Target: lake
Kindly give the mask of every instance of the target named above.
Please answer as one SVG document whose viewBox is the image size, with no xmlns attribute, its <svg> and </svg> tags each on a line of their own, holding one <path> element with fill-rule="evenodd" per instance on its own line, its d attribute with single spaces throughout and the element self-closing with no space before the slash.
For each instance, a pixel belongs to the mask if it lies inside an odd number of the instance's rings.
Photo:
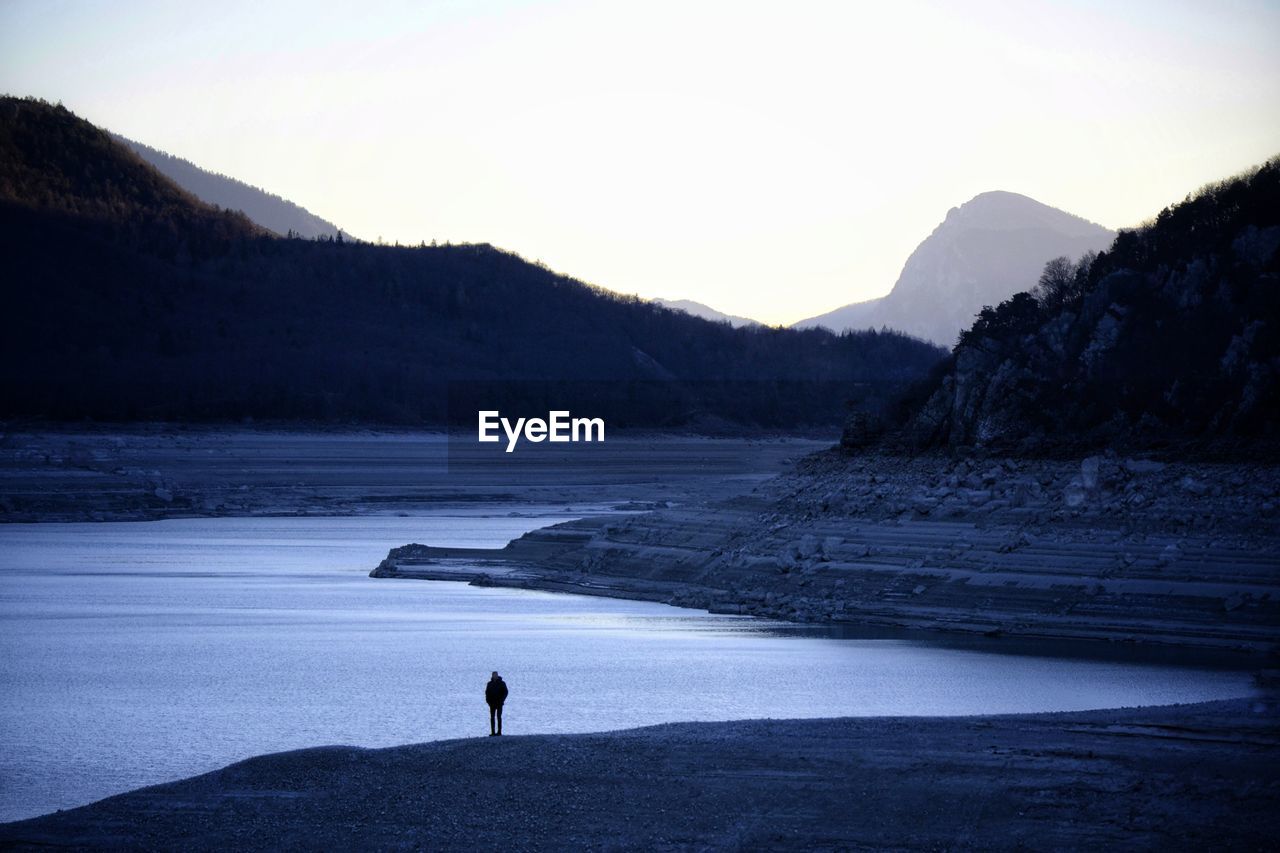
<svg viewBox="0 0 1280 853">
<path fill-rule="evenodd" d="M 507 734 L 600 731 L 680 720 L 1020 712 L 1176 703 L 1251 695 L 1248 673 L 1136 661 L 1004 654 L 932 639 L 838 639 L 798 626 L 636 602 L 419 581 L 370 579 L 366 576 L 391 547 L 411 542 L 474 547 L 495 547 L 528 530 L 581 514 L 546 510 L 513 515 L 480 508 L 414 517 L 215 518 L 126 523 L 0 525 L 0 822 L 80 805 L 114 793 L 204 772 L 256 754 L 326 744 L 377 746 L 488 734 L 483 689 L 491 670 L 500 670 L 512 689 L 504 720 Z"/>
</svg>

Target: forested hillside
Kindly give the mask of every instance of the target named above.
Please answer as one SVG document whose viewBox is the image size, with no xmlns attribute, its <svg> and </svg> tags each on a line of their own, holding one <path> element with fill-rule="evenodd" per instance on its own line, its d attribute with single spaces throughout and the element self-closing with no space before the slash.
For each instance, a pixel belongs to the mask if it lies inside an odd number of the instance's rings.
<svg viewBox="0 0 1280 853">
<path fill-rule="evenodd" d="M 849 398 L 871 407 L 920 377 L 943 355 L 936 347 L 896 333 L 832 334 L 822 330 L 736 329 L 587 285 L 486 245 L 401 248 L 333 240 L 282 239 L 268 234 L 240 215 L 212 208 L 186 194 L 105 133 L 63 109 L 36 100 L 0 99 L 0 248 L 5 259 L 0 402 L 3 417 L 219 420 L 253 418 L 474 424 L 476 404 L 588 409 L 621 423 L 678 425 L 721 420 L 771 427 L 837 423 Z"/>
<path fill-rule="evenodd" d="M 1248 173 L 1209 187 L 1164 210 L 1146 227 L 1120 233 L 1108 250 L 1073 263 L 1064 257 L 1048 264 L 1038 284 L 993 308 L 985 308 L 916 404 L 908 404 L 904 436 L 915 446 L 971 445 L 1039 451 L 1103 445 L 1235 447 L 1275 443 L 1280 426 L 1280 157 Z"/>
<path fill-rule="evenodd" d="M 58 107 L 31 100 L 0 98 L 0 202 L 4 203 L 8 221 L 30 219 L 31 223 L 58 220 L 126 249 L 166 258 L 203 258 L 227 253 L 231 245 L 266 233 L 242 214 L 218 210 L 185 192 L 114 141 L 107 134 Z M 45 248 L 55 254 L 71 251 L 72 245 L 56 249 L 45 239 Z M 20 282 L 6 275 L 5 287 L 20 291 Z"/>
</svg>

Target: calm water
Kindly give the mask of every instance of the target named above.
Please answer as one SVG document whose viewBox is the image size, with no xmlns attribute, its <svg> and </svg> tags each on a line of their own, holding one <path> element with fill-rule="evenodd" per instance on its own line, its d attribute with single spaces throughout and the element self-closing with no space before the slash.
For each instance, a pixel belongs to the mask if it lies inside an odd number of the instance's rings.
<svg viewBox="0 0 1280 853">
<path fill-rule="evenodd" d="M 120 791 L 204 772 L 255 754 L 323 744 L 387 745 L 488 733 L 482 689 L 491 669 L 501 670 L 512 689 L 505 720 L 508 734 L 603 730 L 679 720 L 896 714 L 957 714 L 1074 709 L 1194 701 L 1250 694 L 1247 674 L 1142 664 L 1001 655 L 916 641 L 821 639 L 789 626 L 633 602 L 366 577 L 390 547 L 410 542 L 491 546 L 566 516 L 509 518 L 476 512 L 413 518 L 209 519 L 127 523 L 0 526 L 0 820 L 11 820 L 86 803 Z"/>
</svg>

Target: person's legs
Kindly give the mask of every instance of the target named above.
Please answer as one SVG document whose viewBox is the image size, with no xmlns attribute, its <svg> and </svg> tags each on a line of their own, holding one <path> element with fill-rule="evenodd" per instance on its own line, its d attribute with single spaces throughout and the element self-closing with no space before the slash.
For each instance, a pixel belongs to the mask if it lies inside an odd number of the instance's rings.
<svg viewBox="0 0 1280 853">
<path fill-rule="evenodd" d="M 490 718 L 491 736 L 496 734 L 497 730 L 495 727 L 495 716 L 498 712 L 494 706 L 490 706 Z"/>
<path fill-rule="evenodd" d="M 497 734 L 501 736 L 502 730 L 502 707 L 501 705 L 496 708 Z"/>
</svg>

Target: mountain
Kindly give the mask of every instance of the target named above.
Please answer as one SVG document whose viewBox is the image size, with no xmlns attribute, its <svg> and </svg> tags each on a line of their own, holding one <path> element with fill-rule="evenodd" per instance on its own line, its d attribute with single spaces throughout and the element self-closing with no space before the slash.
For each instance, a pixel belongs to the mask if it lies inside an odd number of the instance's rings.
<svg viewBox="0 0 1280 853">
<path fill-rule="evenodd" d="M 968 327 L 984 305 L 997 305 L 1034 280 L 1047 260 L 1064 255 L 1072 259 L 1107 246 L 1115 234 L 1098 225 L 1016 193 L 996 191 L 981 194 L 949 212 L 943 222 L 912 252 L 891 292 L 884 297 L 852 304 L 794 324 L 797 328 L 824 327 L 836 330 L 890 327 L 950 347 L 959 332 Z"/>
<path fill-rule="evenodd" d="M 908 413 L 906 433 L 915 445 L 1005 448 L 1040 453 L 1092 447 L 1199 448 L 1277 447 L 1280 436 L 1280 157 L 1248 173 L 1209 187 L 1158 214 L 1147 227 L 1120 232 L 1107 250 L 1076 265 L 1048 264 L 1031 292 L 1023 292 L 981 313 Z"/>
<path fill-rule="evenodd" d="M 669 309 L 681 311 L 691 315 L 715 322 L 725 322 L 734 327 L 753 326 L 762 325 L 757 321 L 748 318 L 724 313 L 702 303 L 687 299 L 671 300 L 658 298 L 652 301 Z"/>
<path fill-rule="evenodd" d="M 506 415 L 542 415 L 554 407 L 610 419 L 611 425 L 694 425 L 724 421 L 769 427 L 839 423 L 850 397 L 872 407 L 924 375 L 946 353 L 897 333 L 832 334 L 827 331 L 729 327 L 581 283 L 488 245 L 399 248 L 346 241 L 342 236 L 317 241 L 279 238 L 238 212 L 212 207 L 184 191 L 110 136 L 61 107 L 30 99 L 0 98 L 0 255 L 5 258 L 0 319 L 0 418 L 221 421 L 251 417 L 256 419 L 475 424 L 477 408 L 498 408 Z"/>
<path fill-rule="evenodd" d="M 113 139 L 127 147 L 179 186 L 206 203 L 230 210 L 241 210 L 253 221 L 279 235 L 294 234 L 307 239 L 336 236 L 340 228 L 283 198 L 229 177 L 204 170 L 187 161 L 114 133 L 109 133 Z"/>
</svg>

